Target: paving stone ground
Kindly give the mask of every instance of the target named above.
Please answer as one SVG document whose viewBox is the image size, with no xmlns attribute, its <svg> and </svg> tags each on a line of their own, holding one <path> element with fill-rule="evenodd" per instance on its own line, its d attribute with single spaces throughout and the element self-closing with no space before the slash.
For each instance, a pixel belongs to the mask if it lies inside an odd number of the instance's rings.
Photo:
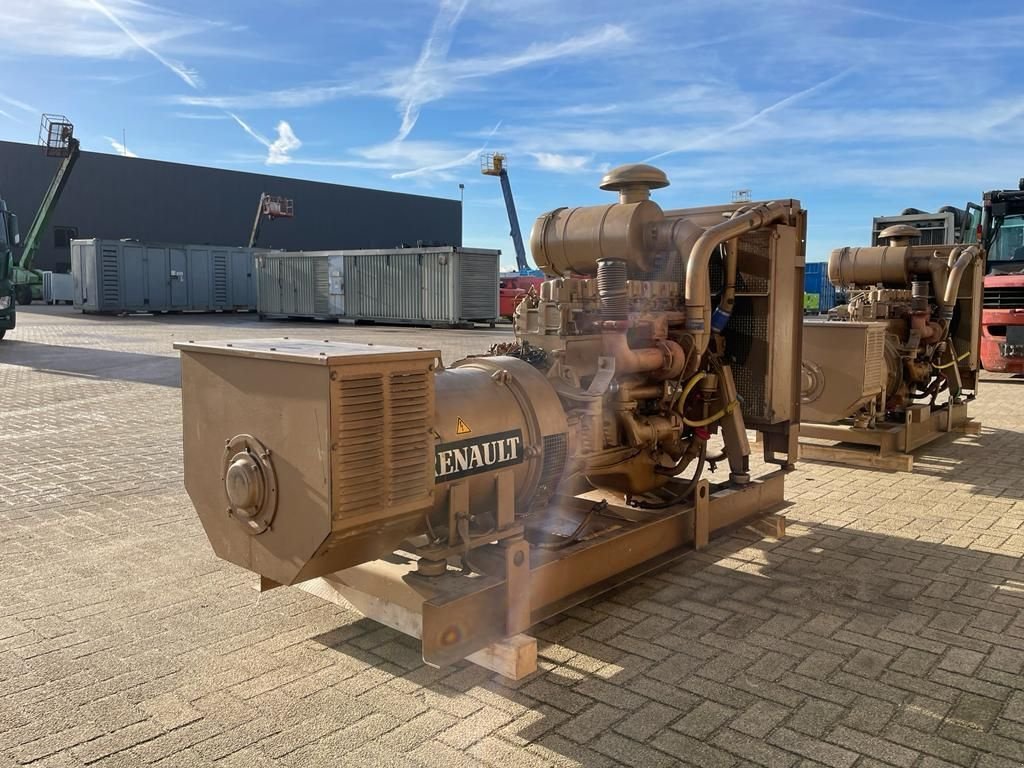
<svg viewBox="0 0 1024 768">
<path fill-rule="evenodd" d="M 182 487 L 177 359 L 169 344 L 180 339 L 284 335 L 438 346 L 449 361 L 505 338 L 506 330 L 435 331 L 257 323 L 250 317 L 88 318 L 61 307 L 19 312 L 19 328 L 0 345 L 0 440 L 5 460 L 0 479 L 0 766 L 293 766 L 734 766 L 971 766 L 1001 768 L 1024 765 L 1024 435 L 1024 379 L 988 376 L 974 414 L 985 423 L 980 437 L 945 438 L 920 452 L 912 476 L 804 463 L 788 480 L 788 536 L 774 543 L 739 534 L 538 627 L 542 669 L 514 685 L 471 664 L 439 671 L 422 665 L 416 642 L 294 589 L 256 595 L 251 575 L 214 557 Z"/>
</svg>

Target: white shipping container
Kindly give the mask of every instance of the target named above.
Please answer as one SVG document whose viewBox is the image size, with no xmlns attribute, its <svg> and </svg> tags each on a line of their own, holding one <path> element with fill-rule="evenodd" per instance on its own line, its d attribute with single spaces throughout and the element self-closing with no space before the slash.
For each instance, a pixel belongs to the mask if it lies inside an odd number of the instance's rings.
<svg viewBox="0 0 1024 768">
<path fill-rule="evenodd" d="M 73 280 L 72 275 L 64 273 L 57 273 L 50 271 L 44 271 L 42 290 L 44 303 L 50 305 L 62 303 L 73 303 Z"/>
<path fill-rule="evenodd" d="M 446 246 L 369 250 L 261 253 L 256 256 L 257 289 L 257 308 L 260 316 L 299 317 L 438 326 L 453 326 L 476 322 L 493 323 L 498 316 L 500 251 Z"/>
</svg>

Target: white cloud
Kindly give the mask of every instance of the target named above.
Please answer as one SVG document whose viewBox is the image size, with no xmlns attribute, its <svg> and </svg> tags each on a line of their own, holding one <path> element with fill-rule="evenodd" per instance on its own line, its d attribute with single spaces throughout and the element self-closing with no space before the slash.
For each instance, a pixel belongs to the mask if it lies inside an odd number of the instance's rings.
<svg viewBox="0 0 1024 768">
<path fill-rule="evenodd" d="M 1 94 L 0 95 L 0 101 L 24 111 L 31 113 L 39 114 L 42 111 L 23 101 Z"/>
<path fill-rule="evenodd" d="M 282 120 L 277 125 L 278 137 L 268 145 L 268 155 L 266 161 L 268 165 L 286 164 L 292 161 L 289 153 L 300 148 L 303 144 L 294 133 L 289 123 Z"/>
<path fill-rule="evenodd" d="M 107 140 L 116 153 L 126 157 L 135 158 L 139 157 L 137 154 L 129 150 L 124 144 L 109 136 L 103 137 Z"/>
<path fill-rule="evenodd" d="M 352 81 L 320 83 L 246 94 L 207 96 L 186 94 L 172 97 L 170 102 L 186 106 L 219 108 L 225 110 L 314 107 L 348 97 L 386 97 L 397 101 L 402 118 L 395 140 L 405 141 L 416 124 L 423 107 L 471 87 L 474 81 L 543 63 L 569 58 L 607 53 L 609 46 L 623 47 L 632 39 L 623 27 L 610 24 L 566 39 L 532 44 L 520 51 L 509 54 L 448 59 L 448 55 L 456 27 L 465 9 L 466 1 L 444 0 L 415 65 L 384 71 Z"/>
<path fill-rule="evenodd" d="M 593 156 L 569 155 L 544 152 L 533 152 L 532 155 L 537 162 L 539 168 L 546 171 L 561 173 L 576 173 L 584 170 L 588 170 L 587 166 L 593 160 Z"/>
<path fill-rule="evenodd" d="M 480 154 L 480 149 L 474 149 L 461 156 L 454 159 L 420 167 L 412 170 L 404 171 L 392 174 L 390 178 L 397 179 L 424 176 L 476 162 Z"/>
<path fill-rule="evenodd" d="M 497 132 L 501 126 L 500 120 L 486 135 L 482 145 L 459 156 L 427 163 L 417 168 L 392 174 L 392 178 L 396 179 L 428 176 L 438 173 L 440 178 L 451 178 L 443 171 L 477 162 L 480 156 L 486 149 L 489 141 Z M 409 149 L 397 140 L 390 143 L 390 151 L 401 151 Z M 417 153 L 416 157 L 423 161 L 424 155 Z"/>
<path fill-rule="evenodd" d="M 400 96 L 400 105 L 402 112 L 402 120 L 396 140 L 401 141 L 407 137 L 418 120 L 421 106 L 443 95 L 442 90 L 432 74 L 432 70 L 442 65 L 449 52 L 454 32 L 469 0 L 441 0 L 440 7 L 429 34 L 422 47 L 419 58 L 396 91 Z"/>
<path fill-rule="evenodd" d="M 777 101 L 768 106 L 761 109 L 749 117 L 737 123 L 715 131 L 693 141 L 673 149 L 663 151 L 645 159 L 643 162 L 648 163 L 678 152 L 685 152 L 700 148 L 707 143 L 720 139 L 725 135 L 738 132 L 748 128 L 762 119 L 832 85 L 850 73 L 854 69 L 850 68 Z"/>
<path fill-rule="evenodd" d="M 227 115 L 231 118 L 249 135 L 269 150 L 264 163 L 268 165 L 278 165 L 291 163 L 294 159 L 290 156 L 291 152 L 300 148 L 302 144 L 287 121 L 281 120 L 277 126 L 277 138 L 272 141 L 257 131 L 235 114 L 228 111 Z"/>
<path fill-rule="evenodd" d="M 197 73 L 193 70 L 189 69 L 182 63 L 171 61 L 161 54 L 144 38 L 136 33 L 128 26 L 106 5 L 97 0 L 89 0 L 93 8 L 104 16 L 119 29 L 123 32 L 126 37 L 137 47 L 148 54 L 194 89 L 200 88 L 201 84 Z"/>
<path fill-rule="evenodd" d="M 360 93 L 362 90 L 350 84 L 327 84 L 323 85 L 309 85 L 272 91 L 230 96 L 202 96 L 184 95 L 172 97 L 170 102 L 186 106 L 219 108 L 227 110 L 242 109 L 285 108 L 295 108 L 316 106 L 336 100 L 345 96 Z"/>
<path fill-rule="evenodd" d="M 31 0 L 27 2 L 2 2 L 2 22 L 0 26 L 0 50 L 9 55 L 13 54 L 100 59 L 126 59 L 142 51 L 192 87 L 200 83 L 195 72 L 169 55 L 172 50 L 179 50 L 198 35 L 220 28 L 222 24 L 137 0 Z M 238 50 L 238 45 L 228 47 L 203 49 L 206 55 L 223 55 Z"/>
<path fill-rule="evenodd" d="M 178 118 L 190 120 L 226 120 L 231 118 L 228 114 L 200 112 L 176 112 L 172 115 Z"/>
<path fill-rule="evenodd" d="M 269 148 L 271 141 L 264 136 L 255 131 L 251 126 L 244 121 L 237 115 L 230 112 L 225 113 L 236 122 L 243 130 L 260 143 Z"/>
<path fill-rule="evenodd" d="M 623 46 L 631 40 L 625 28 L 619 25 L 607 24 L 597 29 L 556 42 L 534 43 L 519 53 L 454 60 L 447 64 L 438 74 L 449 77 L 456 81 L 463 78 L 479 78 L 559 59 L 573 57 L 592 52 L 607 53 L 608 46 L 616 45 Z"/>
<path fill-rule="evenodd" d="M 629 39 L 623 27 L 607 25 L 595 31 L 553 43 L 536 43 L 515 54 L 446 60 L 454 27 L 465 6 L 465 2 L 456 8 L 450 0 L 443 0 L 441 11 L 417 61 L 412 69 L 393 73 L 391 86 L 383 91 L 399 99 L 403 115 L 397 139 L 404 140 L 414 126 L 424 105 L 444 98 L 464 86 L 464 81 L 482 78 L 548 61 L 580 55 L 614 43 L 622 44 Z"/>
</svg>

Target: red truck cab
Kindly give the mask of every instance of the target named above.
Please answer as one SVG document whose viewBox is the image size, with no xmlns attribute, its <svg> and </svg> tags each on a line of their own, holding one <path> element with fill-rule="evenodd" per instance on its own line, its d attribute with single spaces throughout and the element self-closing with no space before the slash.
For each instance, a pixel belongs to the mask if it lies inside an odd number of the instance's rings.
<svg viewBox="0 0 1024 768">
<path fill-rule="evenodd" d="M 978 225 L 969 227 L 967 240 L 981 241 L 986 248 L 987 257 L 982 319 L 981 358 L 984 369 L 992 372 L 1024 373 L 1024 178 L 1018 190 L 1001 190 L 985 192 Z"/>
<path fill-rule="evenodd" d="M 538 293 L 544 278 L 513 273 L 501 274 L 499 280 L 499 312 L 501 317 L 511 319 L 517 306 L 529 293 L 531 289 Z"/>
</svg>

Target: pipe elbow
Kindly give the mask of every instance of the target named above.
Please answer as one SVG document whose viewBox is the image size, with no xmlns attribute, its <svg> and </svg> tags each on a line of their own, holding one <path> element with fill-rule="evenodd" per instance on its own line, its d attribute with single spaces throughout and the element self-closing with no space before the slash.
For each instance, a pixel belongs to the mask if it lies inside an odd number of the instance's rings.
<svg viewBox="0 0 1024 768">
<path fill-rule="evenodd" d="M 749 231 L 763 228 L 787 218 L 787 211 L 783 203 L 769 202 L 751 209 L 705 231 L 694 244 L 687 260 L 686 271 L 685 294 L 687 306 L 700 307 L 703 303 L 710 259 L 715 249 L 724 242 L 734 239 Z"/>
<path fill-rule="evenodd" d="M 625 333 L 618 330 L 604 332 L 603 341 L 605 354 L 615 359 L 616 372 L 624 374 L 637 373 L 646 373 L 656 380 L 664 380 L 678 377 L 684 369 L 686 356 L 681 346 L 675 342 L 667 339 L 658 341 L 656 346 L 634 349 L 630 347 Z"/>
<path fill-rule="evenodd" d="M 714 250 L 723 243 L 736 238 L 749 231 L 756 230 L 787 219 L 789 214 L 785 204 L 773 201 L 755 207 L 706 230 L 693 244 L 686 262 L 684 293 L 687 311 L 686 330 L 693 334 L 695 341 L 695 356 L 699 359 L 707 349 L 713 324 L 708 303 L 710 294 L 709 281 L 709 264 Z M 729 316 L 719 317 L 719 324 L 723 327 Z"/>
<path fill-rule="evenodd" d="M 967 269 L 981 254 L 981 249 L 974 245 L 961 249 L 954 249 L 959 252 L 949 271 L 943 295 L 943 312 L 948 314 L 950 318 L 959 292 L 959 287 L 963 276 Z M 951 253 L 950 260 L 953 261 Z"/>
</svg>

